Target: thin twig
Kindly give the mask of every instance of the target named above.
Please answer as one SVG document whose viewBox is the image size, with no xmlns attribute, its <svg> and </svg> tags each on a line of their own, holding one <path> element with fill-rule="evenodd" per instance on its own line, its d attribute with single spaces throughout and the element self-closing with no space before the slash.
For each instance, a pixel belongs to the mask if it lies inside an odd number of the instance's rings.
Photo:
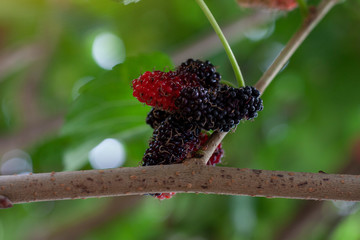
<svg viewBox="0 0 360 240">
<path fill-rule="evenodd" d="M 227 133 L 225 132 L 216 132 L 212 134 L 207 141 L 200 149 L 195 156 L 199 158 L 195 158 L 186 160 L 186 163 L 192 164 L 193 163 L 201 165 L 206 165 L 213 153 L 216 149 L 218 145 L 222 142 L 223 138 L 225 137 Z M 199 155 L 201 156 L 196 156 Z"/>
<path fill-rule="evenodd" d="M 244 195 L 277 198 L 360 201 L 360 176 L 354 175 L 349 175 L 314 173 L 305 173 L 229 168 L 187 164 L 175 164 L 169 165 L 138 167 L 132 167 L 103 170 L 95 170 L 24 175 L 0 176 L 0 195 L 5 196 L 15 204 L 19 203 L 58 200 L 129 195 L 140 195 L 148 193 L 165 192 L 221 194 L 232 195 Z"/>
<path fill-rule="evenodd" d="M 262 94 L 278 73 L 283 67 L 286 62 L 288 61 L 295 51 L 314 28 L 319 22 L 339 0 L 323 0 L 320 4 L 317 9 L 314 10 L 305 21 L 301 28 L 297 31 L 269 68 L 255 85 L 255 86 Z M 203 159 L 200 161 L 206 164 L 206 163 L 213 152 L 209 153 L 212 149 L 215 150 L 215 148 L 210 148 L 210 146 L 218 146 L 226 135 L 226 133 L 215 132 L 209 140 L 202 148 L 207 149 L 203 154 Z M 196 161 L 199 162 L 199 160 Z"/>
<path fill-rule="evenodd" d="M 280 53 L 279 55 L 272 64 L 263 75 L 260 80 L 256 83 L 255 87 L 261 92 L 263 93 L 268 86 L 290 58 L 305 39 L 314 28 L 324 17 L 328 12 L 339 0 L 323 0 L 320 4 L 317 9 L 310 13 L 308 17 L 300 28 L 293 36 Z"/>
<path fill-rule="evenodd" d="M 212 26 L 214 30 L 218 36 L 222 44 L 231 64 L 237 81 L 239 85 L 239 87 L 244 87 L 245 83 L 238 63 L 237 62 L 235 55 L 234 55 L 230 46 L 219 25 L 204 1 L 205 0 L 195 0 L 205 15 Z"/>
</svg>

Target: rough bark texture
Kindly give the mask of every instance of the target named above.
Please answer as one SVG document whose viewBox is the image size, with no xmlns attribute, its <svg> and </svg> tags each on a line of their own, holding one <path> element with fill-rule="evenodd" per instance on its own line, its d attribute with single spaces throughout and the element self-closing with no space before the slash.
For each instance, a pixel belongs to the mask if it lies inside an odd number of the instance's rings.
<svg viewBox="0 0 360 240">
<path fill-rule="evenodd" d="M 12 176 L 0 176 L 0 195 L 6 196 L 14 204 L 18 203 L 42 201 L 85 198 L 96 197 L 131 195 L 139 195 L 148 193 L 165 192 L 209 193 L 218 194 L 259 196 L 265 197 L 325 200 L 337 200 L 360 201 L 360 175 L 346 175 L 315 173 L 303 173 L 246 169 L 217 167 L 189 164 L 111 169 L 107 170 L 96 170 L 52 173 Z"/>
</svg>

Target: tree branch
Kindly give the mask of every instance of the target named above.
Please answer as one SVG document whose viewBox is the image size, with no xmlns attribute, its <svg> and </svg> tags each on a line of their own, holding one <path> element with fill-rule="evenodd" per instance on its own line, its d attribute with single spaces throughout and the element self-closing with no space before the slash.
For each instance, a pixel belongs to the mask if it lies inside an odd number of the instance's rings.
<svg viewBox="0 0 360 240">
<path fill-rule="evenodd" d="M 275 77 L 294 53 L 301 44 L 306 38 L 309 34 L 320 21 L 339 0 L 323 0 L 318 7 L 311 12 L 308 17 L 300 28 L 293 36 L 283 49 L 278 56 L 256 84 L 255 86 L 259 91 L 263 93 L 268 86 Z"/>
<path fill-rule="evenodd" d="M 13 204 L 31 202 L 86 198 L 131 195 L 138 195 L 161 192 L 196 193 L 206 193 L 236 195 L 243 195 L 282 198 L 360 201 L 360 175 L 348 175 L 313 173 L 302 173 L 217 167 L 188 164 L 173 164 L 156 166 L 123 168 L 103 170 L 95 170 L 24 175 L 0 176 L 0 195 L 6 196 Z"/>
</svg>

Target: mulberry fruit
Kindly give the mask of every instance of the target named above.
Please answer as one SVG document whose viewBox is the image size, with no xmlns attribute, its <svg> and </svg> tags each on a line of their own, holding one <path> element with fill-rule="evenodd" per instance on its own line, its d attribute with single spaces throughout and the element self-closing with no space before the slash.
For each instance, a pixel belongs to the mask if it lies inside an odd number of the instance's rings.
<svg viewBox="0 0 360 240">
<path fill-rule="evenodd" d="M 199 148 L 200 138 L 199 140 L 200 129 L 196 126 L 188 122 L 179 120 L 170 115 L 170 116 L 160 123 L 153 133 L 153 136 L 148 148 L 145 153 L 142 165 L 144 166 L 180 163 L 184 161 L 194 150 Z M 176 193 L 156 193 L 151 195 L 161 200 L 170 198 Z M 156 115 L 156 110 L 153 109 L 149 115 L 152 116 Z M 155 123 L 156 121 L 151 122 Z"/>
<path fill-rule="evenodd" d="M 200 133 L 203 130 L 207 131 L 211 130 L 227 132 L 234 127 L 243 119 L 249 120 L 257 117 L 257 112 L 262 110 L 263 106 L 259 91 L 253 87 L 233 88 L 229 86 L 220 84 L 221 76 L 209 61 L 203 62 L 199 60 L 189 59 L 178 67 L 175 71 L 165 72 L 158 71 L 146 72 L 132 81 L 133 95 L 141 102 L 153 107 L 145 120 L 154 130 L 152 138 L 142 160 L 142 166 L 162 165 L 182 163 L 187 158 L 194 157 L 195 153 L 208 139 L 208 135 Z M 220 163 L 224 152 L 220 143 L 206 165 L 215 165 Z M 174 192 L 149 194 L 160 199 L 167 199 L 173 197 Z"/>
<path fill-rule="evenodd" d="M 133 94 L 139 101 L 156 108 L 171 112 L 177 109 L 175 105 L 175 101 L 179 96 L 182 89 L 188 87 L 202 86 L 207 89 L 214 89 L 218 87 L 221 77 L 214 66 L 208 61 L 203 62 L 199 60 L 188 59 L 187 61 L 183 63 L 174 71 L 165 72 L 157 71 L 151 72 L 147 71 L 138 78 L 132 81 Z"/>
<path fill-rule="evenodd" d="M 259 97 L 261 93 L 253 87 L 248 87 L 236 89 L 225 85 L 222 85 L 219 89 L 211 91 L 200 86 L 191 88 L 185 88 L 180 92 L 180 96 L 176 99 L 175 104 L 179 110 L 181 108 L 180 116 L 188 121 L 198 125 L 201 128 L 205 130 L 216 130 L 226 132 L 239 123 L 241 119 L 252 119 L 257 117 L 257 111 L 262 111 L 262 101 Z"/>
<path fill-rule="evenodd" d="M 181 163 L 196 147 L 199 141 L 200 129 L 195 125 L 189 122 L 184 121 L 180 121 L 172 116 L 169 116 L 165 121 L 161 123 L 159 127 L 155 129 L 152 139 L 149 144 L 149 148 L 147 149 L 143 158 L 143 166 L 158 165 L 164 165 L 177 163 Z"/>
<path fill-rule="evenodd" d="M 283 10 L 289 11 L 292 10 L 297 7 L 297 1 L 295 0 L 238 0 L 239 5 L 240 5 L 243 7 L 258 7 Z"/>
<path fill-rule="evenodd" d="M 176 109 L 174 103 L 180 94 L 180 92 L 184 87 L 189 86 L 197 86 L 196 82 L 187 82 L 179 77 L 175 72 L 165 72 L 157 71 L 151 72 L 147 71 L 138 78 L 132 81 L 133 95 L 135 97 L 141 102 L 154 107 L 169 111 Z"/>
<path fill-rule="evenodd" d="M 200 133 L 198 139 L 192 142 L 188 142 L 188 150 L 193 152 L 191 153 L 194 154 L 200 147 L 202 145 L 207 141 L 209 136 L 208 135 L 204 133 Z M 223 157 L 224 152 L 222 148 L 222 144 L 220 143 L 212 155 L 207 163 L 207 165 L 213 165 L 213 166 L 221 162 L 221 158 Z M 161 200 L 168 199 L 177 193 L 171 192 L 169 193 L 162 193 L 148 194 L 150 195 L 157 198 Z M 182 159 L 182 161 L 184 160 L 186 159 Z"/>
<path fill-rule="evenodd" d="M 172 114 L 168 113 L 170 112 L 163 111 L 158 109 L 152 108 L 150 112 L 148 114 L 146 119 L 146 123 L 152 127 L 154 129 L 155 129 Z"/>
<path fill-rule="evenodd" d="M 219 83 L 221 79 L 221 75 L 217 72 L 216 73 L 216 68 L 208 61 L 202 62 L 204 61 L 198 60 L 188 59 L 187 61 L 182 63 L 177 69 L 176 71 L 181 78 L 190 79 L 193 81 L 199 82 L 202 86 L 209 89 L 218 87 Z"/>
<path fill-rule="evenodd" d="M 175 192 L 172 192 L 168 193 L 161 193 L 149 194 L 159 199 L 159 200 L 170 199 L 173 195 L 177 194 Z"/>
</svg>

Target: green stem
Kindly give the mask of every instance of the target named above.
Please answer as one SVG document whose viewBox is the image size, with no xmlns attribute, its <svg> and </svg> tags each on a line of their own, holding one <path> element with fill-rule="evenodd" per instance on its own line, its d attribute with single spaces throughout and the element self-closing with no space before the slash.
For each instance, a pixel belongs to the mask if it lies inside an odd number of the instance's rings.
<svg viewBox="0 0 360 240">
<path fill-rule="evenodd" d="M 203 0 L 196 0 L 197 3 L 200 7 L 209 21 L 220 40 L 221 41 L 230 61 L 236 77 L 239 87 L 244 87 L 245 85 L 241 72 L 240 68 L 232 51 L 229 44 L 226 39 L 210 10 L 207 6 Z"/>
<path fill-rule="evenodd" d="M 235 84 L 229 81 L 225 80 L 221 80 L 220 83 L 228 85 L 232 87 L 236 88 Z"/>
<path fill-rule="evenodd" d="M 309 12 L 309 10 L 307 4 L 305 0 L 296 0 L 297 2 L 302 15 L 306 18 L 308 16 Z"/>
</svg>

